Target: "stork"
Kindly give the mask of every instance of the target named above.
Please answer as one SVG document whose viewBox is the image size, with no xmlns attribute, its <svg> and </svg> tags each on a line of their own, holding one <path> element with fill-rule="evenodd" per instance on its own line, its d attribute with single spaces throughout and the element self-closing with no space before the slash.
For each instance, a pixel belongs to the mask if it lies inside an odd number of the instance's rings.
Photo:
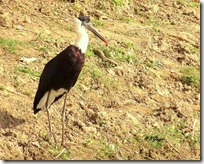
<svg viewBox="0 0 204 164">
<path fill-rule="evenodd" d="M 61 145 L 64 145 L 64 131 L 65 111 L 65 107 L 66 103 L 67 95 L 69 91 L 75 84 L 82 69 L 84 65 L 85 57 L 84 55 L 87 49 L 89 38 L 86 29 L 90 30 L 92 32 L 108 45 L 107 40 L 98 33 L 93 27 L 90 22 L 90 17 L 80 15 L 80 17 L 74 18 L 74 22 L 77 35 L 77 39 L 75 44 L 69 46 L 56 56 L 52 59 L 46 64 L 42 73 L 40 79 L 37 91 L 34 99 L 33 108 L 34 114 L 38 113 L 41 110 L 46 110 L 48 119 L 49 127 L 49 133 L 47 134 L 52 134 L 54 138 L 56 144 L 56 140 L 54 134 L 52 130 L 50 119 L 49 108 L 50 106 L 64 95 L 65 95 L 62 111 L 62 138 Z"/>
</svg>

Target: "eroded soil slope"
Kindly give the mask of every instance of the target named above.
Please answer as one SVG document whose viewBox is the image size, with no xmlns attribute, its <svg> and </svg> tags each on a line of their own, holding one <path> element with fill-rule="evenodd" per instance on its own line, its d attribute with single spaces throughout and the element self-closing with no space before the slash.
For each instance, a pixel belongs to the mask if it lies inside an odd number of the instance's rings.
<svg viewBox="0 0 204 164">
<path fill-rule="evenodd" d="M 12 1 L 0 0 L 0 136 L 0 159 L 7 160 L 19 159 L 24 160 L 79 160 L 83 159 L 136 160 L 144 159 L 149 160 L 177 160 L 200 159 L 200 14 L 200 6 L 199 1 L 173 0 L 153 0 L 145 3 L 139 0 L 135 1 L 116 0 L 112 1 L 90 1 L 86 0 L 73 2 L 56 0 L 45 1 L 23 0 L 16 0 Z M 48 123 L 46 113 L 42 111 L 35 115 L 32 110 L 33 100 L 44 65 L 52 58 L 75 40 L 76 36 L 74 32 L 72 20 L 81 11 L 90 16 L 94 25 L 110 43 L 106 46 L 90 32 L 90 45 L 86 55 L 86 63 L 77 83 L 69 94 L 66 109 L 65 147 L 60 147 L 61 137 L 61 112 L 63 104 L 63 98 L 53 105 L 50 109 L 52 126 L 57 138 L 58 144 L 54 144 L 52 138 L 47 141 Z M 95 54 L 94 50 L 101 50 L 113 63 L 104 61 Z"/>
</svg>

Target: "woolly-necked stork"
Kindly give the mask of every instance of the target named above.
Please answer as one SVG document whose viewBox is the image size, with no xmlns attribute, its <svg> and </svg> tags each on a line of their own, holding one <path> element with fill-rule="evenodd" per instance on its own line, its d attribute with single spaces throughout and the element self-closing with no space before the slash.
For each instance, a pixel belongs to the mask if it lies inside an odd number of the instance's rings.
<svg viewBox="0 0 204 164">
<path fill-rule="evenodd" d="M 65 111 L 65 107 L 67 95 L 70 89 L 74 86 L 83 67 L 85 59 L 84 55 L 87 49 L 88 43 L 88 35 L 86 29 L 90 30 L 92 32 L 108 45 L 108 43 L 93 27 L 90 22 L 89 17 L 80 15 L 79 17 L 74 19 L 74 22 L 77 34 L 77 39 L 74 45 L 70 45 L 46 64 L 40 78 L 39 84 L 34 100 L 33 109 L 35 114 L 42 110 L 46 110 L 48 119 L 49 127 L 49 133 L 47 134 L 52 134 L 54 138 L 56 144 L 56 140 L 52 131 L 50 120 L 49 110 L 48 110 L 51 105 L 65 94 L 65 97 L 62 112 L 62 140 L 61 144 L 64 145 L 64 129 Z"/>
</svg>

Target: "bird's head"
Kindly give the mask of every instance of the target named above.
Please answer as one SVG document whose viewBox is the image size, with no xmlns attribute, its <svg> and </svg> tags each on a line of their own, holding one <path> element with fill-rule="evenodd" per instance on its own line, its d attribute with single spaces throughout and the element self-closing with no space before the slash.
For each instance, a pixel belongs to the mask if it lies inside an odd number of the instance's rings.
<svg viewBox="0 0 204 164">
<path fill-rule="evenodd" d="M 80 31 L 84 28 L 85 28 L 91 31 L 92 32 L 104 42 L 107 44 L 108 44 L 107 40 L 94 28 L 90 21 L 90 18 L 88 16 L 80 15 L 79 17 L 75 18 L 74 22 L 75 22 L 76 31 L 80 33 Z"/>
</svg>

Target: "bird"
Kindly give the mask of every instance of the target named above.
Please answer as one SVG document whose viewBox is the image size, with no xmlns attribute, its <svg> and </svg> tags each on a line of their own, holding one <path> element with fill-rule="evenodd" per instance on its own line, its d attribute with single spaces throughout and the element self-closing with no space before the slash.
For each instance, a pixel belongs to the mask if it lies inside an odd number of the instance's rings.
<svg viewBox="0 0 204 164">
<path fill-rule="evenodd" d="M 40 111 L 46 110 L 48 119 L 49 126 L 49 130 L 48 134 L 53 136 L 55 144 L 56 143 L 56 139 L 52 130 L 50 119 L 49 108 L 52 104 L 58 100 L 65 94 L 64 101 L 62 111 L 62 138 L 61 145 L 64 145 L 64 131 L 65 111 L 65 107 L 66 103 L 67 95 L 69 91 L 75 84 L 77 80 L 84 65 L 85 59 L 85 53 L 87 49 L 89 41 L 88 33 L 86 29 L 92 32 L 104 42 L 108 46 L 108 41 L 94 28 L 90 21 L 90 18 L 87 16 L 79 14 L 79 16 L 74 18 L 74 23 L 75 31 L 77 34 L 77 38 L 75 43 L 70 45 L 57 55 L 48 62 L 45 66 L 40 77 L 38 87 L 34 98 L 33 107 L 34 114 L 36 114 Z"/>
</svg>

